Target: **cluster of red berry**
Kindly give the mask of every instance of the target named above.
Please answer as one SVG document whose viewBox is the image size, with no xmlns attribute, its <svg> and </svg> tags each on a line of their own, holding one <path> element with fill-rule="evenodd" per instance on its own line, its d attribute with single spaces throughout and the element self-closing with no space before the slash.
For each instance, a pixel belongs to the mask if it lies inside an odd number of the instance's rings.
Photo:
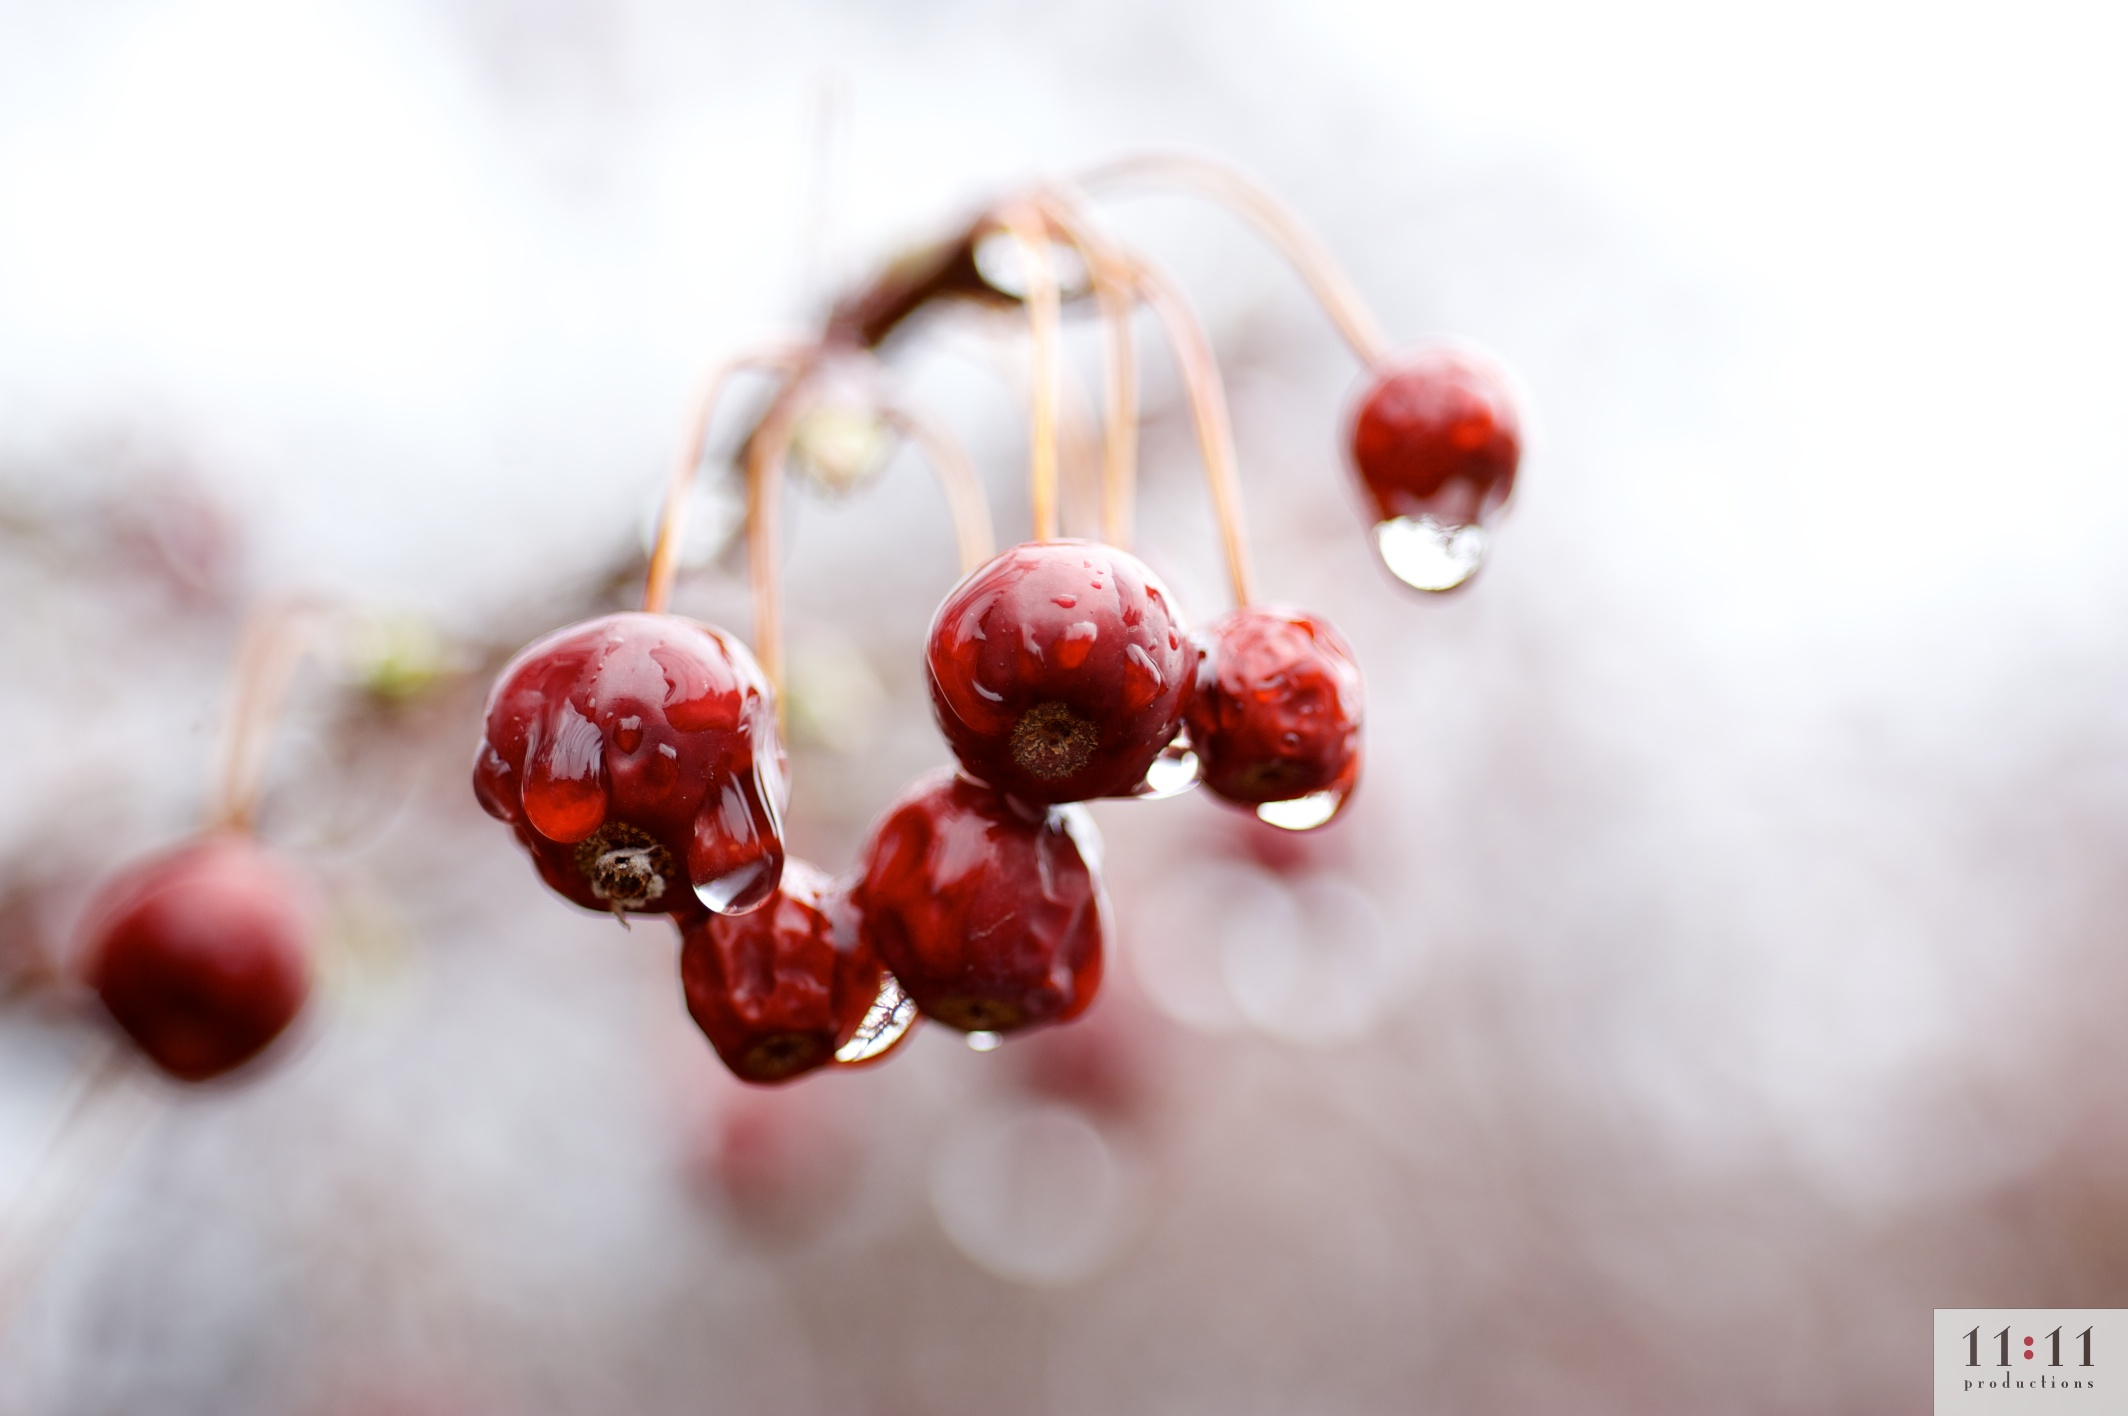
<svg viewBox="0 0 2128 1416">
<path fill-rule="evenodd" d="M 774 371 L 779 388 L 744 446 L 758 658 L 726 631 L 667 613 L 683 512 L 722 375 L 705 396 L 653 550 L 643 609 L 575 624 L 527 647 L 504 668 L 490 695 L 472 782 L 481 806 L 511 827 L 550 889 L 588 910 L 672 917 L 682 936 L 680 969 L 688 1010 L 735 1074 L 758 1083 L 877 1060 L 927 1016 L 990 1047 L 1001 1034 L 1076 1017 L 1099 987 L 1107 923 L 1088 799 L 1166 795 L 1197 783 L 1276 827 L 1309 830 L 1335 817 L 1361 772 L 1362 681 L 1350 647 L 1319 615 L 1252 604 L 1226 409 L 1207 342 L 1172 287 L 1140 258 L 1108 243 L 1084 216 L 1084 189 L 1049 188 L 1002 203 L 837 304 L 817 341 L 734 362 Z M 868 391 L 857 414 L 924 443 L 947 481 L 971 570 L 934 613 L 925 650 L 930 701 L 960 768 L 918 781 L 876 822 L 853 873 L 838 879 L 784 853 L 788 766 L 780 735 L 773 529 L 777 486 L 806 420 L 850 389 L 875 390 L 874 354 L 915 313 L 950 299 L 1023 309 L 1034 334 L 1032 469 L 1035 539 L 991 557 L 980 495 L 936 429 Z M 1465 581 L 1483 553 L 1481 522 L 1508 499 L 1520 432 L 1504 375 L 1485 359 L 1447 345 L 1390 353 L 1335 269 L 1280 206 L 1222 168 L 1167 160 L 1107 168 L 1085 187 L 1162 178 L 1209 192 L 1254 218 L 1296 262 L 1372 372 L 1351 424 L 1351 458 L 1375 513 L 1381 560 L 1406 584 L 1441 590 Z M 301 1006 L 307 950 L 297 893 L 245 833 L 222 830 L 114 884 L 87 946 L 89 974 L 112 1015 L 166 1071 L 198 1078 L 238 1065 L 272 1040 Z M 1155 573 L 1125 549 L 1135 417 L 1129 318 L 1142 303 L 1163 321 L 1185 377 L 1238 607 L 1193 633 Z M 1078 299 L 1097 302 L 1111 329 L 1101 540 L 1058 538 L 1055 437 L 1059 310 Z M 1000 239 L 1018 256 L 1010 279 L 994 253 Z"/>
</svg>

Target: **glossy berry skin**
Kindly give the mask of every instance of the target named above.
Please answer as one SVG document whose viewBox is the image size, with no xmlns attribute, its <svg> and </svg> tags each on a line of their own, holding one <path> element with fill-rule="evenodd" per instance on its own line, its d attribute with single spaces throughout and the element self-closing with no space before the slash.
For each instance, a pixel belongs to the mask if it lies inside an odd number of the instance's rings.
<svg viewBox="0 0 2128 1416">
<path fill-rule="evenodd" d="M 840 888 L 807 862 L 788 861 L 777 894 L 766 906 L 741 916 L 707 915 L 683 923 L 681 975 L 688 1011 L 734 1074 L 751 1083 L 783 1082 L 833 1061 L 835 1050 L 853 1037 L 880 989 L 884 971 L 871 947 L 860 937 L 854 908 Z"/>
<path fill-rule="evenodd" d="M 183 1081 L 203 1081 L 234 1070 L 264 1051 L 295 1019 L 309 994 L 313 916 L 308 894 L 253 838 L 237 832 L 216 832 L 129 867 L 107 884 L 89 913 L 82 945 L 83 972 L 109 1014 L 159 1069 Z"/>
<path fill-rule="evenodd" d="M 1358 779 L 1364 699 L 1360 672 L 1348 644 L 1327 621 L 1302 611 L 1246 606 L 1226 614 L 1197 635 L 1202 655 L 1187 718 L 1190 744 L 1199 756 L 1203 784 L 1222 798 L 1251 807 L 1334 789 L 1348 794 Z"/>
<path fill-rule="evenodd" d="M 1065 540 L 1014 546 L 971 574 L 940 605 L 929 632 L 925 667 L 937 722 L 967 773 L 1025 802 L 1043 804 L 1131 794 L 1179 727 L 1195 657 L 1168 591 L 1147 567 L 1127 553 L 1099 543 Z"/>
<path fill-rule="evenodd" d="M 620 913 L 694 915 L 706 908 L 736 914 L 773 898 L 783 865 L 781 818 L 788 783 L 770 690 L 745 646 L 716 629 L 674 616 L 622 612 L 567 628 L 526 648 L 504 669 L 490 695 L 472 782 L 484 809 L 512 826 L 550 888 L 585 908 Z"/>
<path fill-rule="evenodd" d="M 1403 352 L 1378 367 L 1358 403 L 1350 425 L 1350 451 L 1358 476 L 1382 519 L 1428 517 L 1446 526 L 1477 525 L 1504 504 L 1512 491 L 1522 440 L 1520 420 L 1505 372 L 1486 356 L 1453 346 L 1429 345 Z"/>
<path fill-rule="evenodd" d="M 1004 1032 L 1070 1019 L 1088 1007 L 1100 983 L 1106 911 L 1100 888 L 1063 811 L 1048 811 L 1029 818 L 994 788 L 947 771 L 922 780 L 887 811 L 868 841 L 854 898 L 859 908 L 861 932 L 926 1017 L 964 1031 Z"/>
</svg>

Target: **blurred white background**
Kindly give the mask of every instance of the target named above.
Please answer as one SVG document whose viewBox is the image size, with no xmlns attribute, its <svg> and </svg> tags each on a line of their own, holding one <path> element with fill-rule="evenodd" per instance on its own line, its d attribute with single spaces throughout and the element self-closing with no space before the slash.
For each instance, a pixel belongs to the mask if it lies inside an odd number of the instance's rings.
<svg viewBox="0 0 2128 1416">
<path fill-rule="evenodd" d="M 174 1099 L 144 1082 L 88 1146 L 77 1214 L 0 1295 L 0 1409 L 28 1412 L 1920 1411 L 1929 1307 L 2128 1302 L 2128 974 L 2117 947 L 2128 814 L 2128 274 L 2128 16 L 2108 5 L 1085 4 L 411 0 L 0 1 L 0 574 L 5 854 L 93 874 L 186 829 L 203 781 L 239 599 L 299 587 L 425 616 L 465 643 L 520 639 L 595 607 L 585 589 L 640 538 L 693 381 L 717 354 L 803 326 L 838 284 L 1007 183 L 1151 145 L 1214 152 L 1262 176 L 1319 229 L 1396 335 L 1459 333 L 1500 351 L 1530 389 L 1536 435 L 1491 565 L 1467 593 L 1420 604 L 1368 564 L 1337 447 L 1354 368 L 1286 271 L 1239 229 L 1177 197 L 1116 202 L 1111 216 L 1188 286 L 1227 361 L 1266 589 L 1344 626 L 1370 677 L 1369 787 L 1321 839 L 1272 841 L 1205 800 L 1100 807 L 1122 937 L 1108 998 L 1079 1028 L 979 1057 L 929 1034 L 878 1072 L 751 1094 L 719 1079 L 677 1008 L 666 939 L 580 917 L 546 896 L 462 783 L 477 704 L 455 701 L 371 744 L 406 769 L 397 797 L 351 807 L 337 740 L 292 722 L 268 826 L 331 877 L 355 958 L 294 1056 L 243 1085 Z M 902 464 L 870 495 L 793 517 L 794 647 L 856 716 L 800 746 L 794 832 L 833 871 L 902 781 L 942 757 L 914 672 L 921 625 L 953 573 L 934 494 Z M 901 369 L 977 450 L 1008 538 L 1024 524 L 1019 413 L 983 326 L 944 328 Z M 234 546 L 202 609 L 130 583 L 82 526 L 138 485 L 198 499 Z M 1143 548 L 1198 618 L 1220 609 L 1213 545 L 1171 379 L 1151 366 Z M 21 1192 L 58 1114 L 81 1026 L 24 1005 L 4 1019 L 0 1174 Z M 680 607 L 744 625 L 733 575 L 707 573 Z M 4 920 L 61 938 L 78 888 Z"/>
</svg>

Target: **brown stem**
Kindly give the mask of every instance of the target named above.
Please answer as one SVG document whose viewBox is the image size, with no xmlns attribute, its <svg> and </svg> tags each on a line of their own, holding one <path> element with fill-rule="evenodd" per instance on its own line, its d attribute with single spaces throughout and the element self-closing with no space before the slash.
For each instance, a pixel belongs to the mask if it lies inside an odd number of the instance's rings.
<svg viewBox="0 0 2128 1416">
<path fill-rule="evenodd" d="M 1049 247 L 1047 222 L 1033 205 L 1022 203 L 1007 207 L 1000 215 L 1000 223 L 1020 247 L 1025 268 L 1026 303 L 1031 339 L 1030 494 L 1033 540 L 1054 540 L 1058 534 L 1058 465 L 1057 411 L 1060 370 L 1060 299 Z"/>
<path fill-rule="evenodd" d="M 224 721 L 214 799 L 206 816 L 206 828 L 250 832 L 262 790 L 271 738 L 296 670 L 310 642 L 319 605 L 312 601 L 283 598 L 258 607 L 247 617 L 240 641 L 230 707 Z"/>
<path fill-rule="evenodd" d="M 1138 411 L 1133 318 L 1137 303 L 1127 258 L 1078 214 L 1081 201 L 1068 188 L 1042 196 L 1043 212 L 1062 230 L 1086 262 L 1108 337 L 1106 379 L 1104 391 L 1101 521 L 1103 540 L 1127 549 L 1131 541 L 1135 491 Z"/>
<path fill-rule="evenodd" d="M 711 421 L 724 389 L 738 372 L 753 368 L 792 369 L 802 357 L 800 348 L 788 346 L 743 354 L 717 365 L 705 380 L 688 424 L 680 456 L 672 471 L 647 572 L 642 607 L 646 613 L 666 613 L 676 578 L 693 486 L 705 452 Z"/>
<path fill-rule="evenodd" d="M 1152 186 L 1184 189 L 1218 202 L 1250 221 L 1291 262 L 1360 361 L 1371 366 L 1382 362 L 1392 350 L 1377 321 L 1326 247 L 1286 205 L 1254 181 L 1226 165 L 1192 155 L 1155 153 L 1120 159 L 1083 174 L 1078 183 L 1088 191 Z"/>
<path fill-rule="evenodd" d="M 1140 261 L 1135 267 L 1133 280 L 1165 330 L 1186 390 L 1223 547 L 1232 592 L 1237 606 L 1247 606 L 1254 597 L 1231 422 L 1215 358 L 1200 323 L 1171 281 Z"/>
<path fill-rule="evenodd" d="M 755 656 L 774 693 L 779 729 L 784 726 L 784 668 L 780 608 L 780 513 L 782 476 L 800 406 L 800 396 L 811 372 L 811 362 L 802 363 L 783 386 L 746 442 L 744 459 L 747 506 L 748 565 L 754 624 Z"/>
<path fill-rule="evenodd" d="M 889 424 L 923 451 L 945 496 L 954 525 L 960 568 L 964 575 L 986 563 L 995 554 L 994 529 L 982 484 L 973 464 L 957 441 L 939 424 L 898 404 L 885 404 L 880 411 Z"/>
</svg>

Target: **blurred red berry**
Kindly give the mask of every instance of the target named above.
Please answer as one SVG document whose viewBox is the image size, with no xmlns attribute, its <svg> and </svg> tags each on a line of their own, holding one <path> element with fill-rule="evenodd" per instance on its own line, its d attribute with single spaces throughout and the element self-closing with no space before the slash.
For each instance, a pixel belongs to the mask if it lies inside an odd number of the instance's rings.
<svg viewBox="0 0 2128 1416">
<path fill-rule="evenodd" d="M 943 771 L 917 783 L 882 817 L 865 849 L 862 876 L 853 892 L 863 934 L 924 1015 L 963 1031 L 1002 1032 L 1070 1019 L 1089 1006 L 1101 979 L 1105 910 L 1097 878 L 1075 835 L 1071 815 L 1056 809 L 1030 818 L 993 787 Z"/>
<path fill-rule="evenodd" d="M 254 1058 L 285 1030 L 302 1008 L 309 990 L 313 915 L 307 893 L 252 837 L 234 832 L 216 832 L 124 869 L 104 887 L 85 924 L 82 955 L 85 976 L 109 1014 L 158 1068 L 183 1081 L 201 1081 L 229 1072 Z"/>
<path fill-rule="evenodd" d="M 1351 452 L 1358 475 L 1383 520 L 1426 517 L 1448 528 L 1480 523 L 1505 503 L 1512 489 L 1521 449 L 1520 421 L 1505 372 L 1487 357 L 1454 346 L 1430 345 L 1403 352 L 1380 366 L 1359 402 L 1351 423 Z"/>
<path fill-rule="evenodd" d="M 549 887 L 588 909 L 692 916 L 703 909 L 739 913 L 773 898 L 783 865 L 781 815 L 787 791 L 786 767 L 769 688 L 746 647 L 719 630 L 674 616 L 622 612 L 565 629 L 524 649 L 504 670 L 491 693 L 472 781 L 483 808 L 513 826 Z"/>
<path fill-rule="evenodd" d="M 1360 763 L 1363 693 L 1360 673 L 1349 646 L 1327 621 L 1301 611 L 1245 606 L 1220 618 L 1196 636 L 1203 655 L 1187 717 L 1190 744 L 1199 756 L 1203 783 L 1222 798 L 1251 807 L 1332 791 L 1347 795 L 1356 783 Z"/>
<path fill-rule="evenodd" d="M 1027 803 L 1054 803 L 1132 794 L 1179 727 L 1194 658 L 1170 595 L 1152 572 L 1130 554 L 1099 543 L 1069 540 L 1025 544 L 1009 549 L 967 577 L 940 606 L 930 627 L 926 665 L 933 706 L 941 728 L 967 773 Z"/>
<path fill-rule="evenodd" d="M 787 861 L 777 895 L 764 907 L 742 916 L 701 916 L 684 924 L 680 972 L 689 1012 L 733 1074 L 758 1084 L 784 1081 L 832 1061 L 836 1049 L 853 1037 L 879 993 L 884 971 L 870 945 L 861 938 L 854 909 L 842 888 L 804 861 Z"/>
</svg>

